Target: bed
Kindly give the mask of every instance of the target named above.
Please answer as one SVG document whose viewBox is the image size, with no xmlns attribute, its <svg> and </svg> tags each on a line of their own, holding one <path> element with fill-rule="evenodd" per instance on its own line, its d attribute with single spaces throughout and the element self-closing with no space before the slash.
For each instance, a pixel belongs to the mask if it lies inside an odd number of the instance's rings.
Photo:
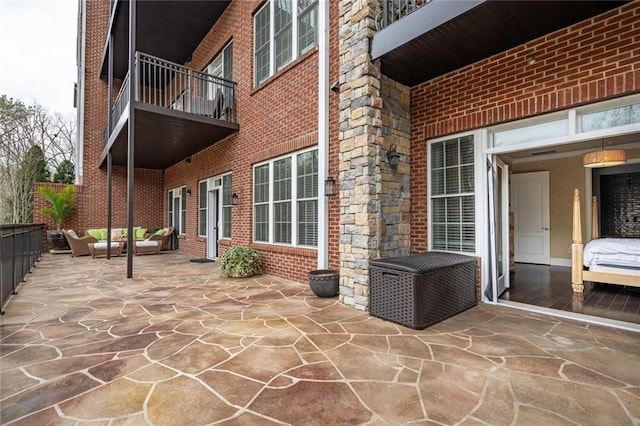
<svg viewBox="0 0 640 426">
<path fill-rule="evenodd" d="M 583 244 L 580 214 L 580 195 L 579 190 L 575 188 L 573 199 L 572 283 L 573 291 L 577 293 L 583 293 L 585 281 L 640 287 L 640 239 L 629 239 L 609 238 L 599 239 L 598 220 L 598 209 L 596 196 L 592 200 L 592 218 L 591 241 L 585 245 Z"/>
</svg>

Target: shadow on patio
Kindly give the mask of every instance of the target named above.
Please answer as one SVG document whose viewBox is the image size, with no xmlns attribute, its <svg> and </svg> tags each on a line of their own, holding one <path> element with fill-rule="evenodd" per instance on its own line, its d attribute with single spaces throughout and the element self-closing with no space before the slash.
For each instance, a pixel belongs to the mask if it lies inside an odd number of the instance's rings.
<svg viewBox="0 0 640 426">
<path fill-rule="evenodd" d="M 266 275 L 251 279 L 219 279 L 213 263 L 193 264 L 185 254 L 173 253 L 135 258 L 134 279 L 125 280 L 126 258 L 98 259 L 45 255 L 6 307 L 6 315 L 0 318 L 1 424 L 71 424 L 91 421 L 112 424 L 404 424 L 417 421 L 423 424 L 638 424 L 640 420 L 640 336 L 635 333 L 483 304 L 420 332 L 384 321 L 340 305 L 336 299 L 317 299 L 305 285 Z"/>
</svg>

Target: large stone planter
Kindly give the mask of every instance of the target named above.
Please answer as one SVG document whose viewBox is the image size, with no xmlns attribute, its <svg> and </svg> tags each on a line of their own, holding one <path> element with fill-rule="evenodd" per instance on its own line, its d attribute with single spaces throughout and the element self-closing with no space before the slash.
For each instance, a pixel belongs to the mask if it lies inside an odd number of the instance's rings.
<svg viewBox="0 0 640 426">
<path fill-rule="evenodd" d="M 317 297 L 333 297 L 338 294 L 339 286 L 339 274 L 337 270 L 326 270 L 318 270 L 310 271 L 308 275 L 309 277 L 309 283 L 312 290 Z"/>
</svg>

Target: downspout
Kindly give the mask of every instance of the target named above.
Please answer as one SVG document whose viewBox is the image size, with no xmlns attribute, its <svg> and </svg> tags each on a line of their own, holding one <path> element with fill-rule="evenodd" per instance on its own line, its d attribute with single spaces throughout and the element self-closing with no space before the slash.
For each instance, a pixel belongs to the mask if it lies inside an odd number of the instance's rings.
<svg viewBox="0 0 640 426">
<path fill-rule="evenodd" d="M 328 252 L 329 246 L 328 242 L 329 218 L 329 201 L 324 192 L 324 183 L 328 175 L 329 159 L 329 45 L 329 0 L 320 0 L 318 6 L 319 10 L 318 17 L 318 34 L 319 48 L 318 71 L 318 241 L 317 260 L 319 269 L 326 269 L 328 265 Z"/>
<path fill-rule="evenodd" d="M 86 55 L 86 0 L 78 0 L 78 24 L 77 47 L 77 81 L 78 85 L 77 90 L 77 117 L 76 140 L 76 165 L 75 182 L 78 186 L 83 184 L 83 156 L 84 134 L 84 115 L 85 83 L 84 71 L 86 63 L 85 59 Z"/>
</svg>

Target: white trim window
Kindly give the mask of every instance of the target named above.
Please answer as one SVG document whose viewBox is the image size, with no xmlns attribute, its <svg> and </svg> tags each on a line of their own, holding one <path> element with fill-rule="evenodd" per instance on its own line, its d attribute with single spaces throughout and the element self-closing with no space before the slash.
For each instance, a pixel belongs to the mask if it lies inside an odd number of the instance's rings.
<svg viewBox="0 0 640 426">
<path fill-rule="evenodd" d="M 318 0 L 269 0 L 254 16 L 254 81 L 257 86 L 298 57 L 316 46 L 318 42 Z"/>
<path fill-rule="evenodd" d="M 207 209 L 208 185 L 207 179 L 199 182 L 198 200 L 199 203 L 198 208 L 198 237 L 207 237 L 207 222 L 208 218 Z"/>
<path fill-rule="evenodd" d="M 318 152 L 316 148 L 278 158 L 254 167 L 254 241 L 264 243 L 308 247 L 317 247 L 318 243 Z"/>
<path fill-rule="evenodd" d="M 221 232 L 220 237 L 229 239 L 232 238 L 232 193 L 233 195 L 232 186 L 232 174 L 227 174 L 222 177 L 222 228 Z"/>
<path fill-rule="evenodd" d="M 182 186 L 168 191 L 168 225 L 174 227 L 177 234 L 184 234 L 186 229 L 186 187 Z"/>
<path fill-rule="evenodd" d="M 473 134 L 430 143 L 430 156 L 431 160 L 430 177 L 430 190 L 431 218 L 430 222 L 431 250 L 474 253 L 476 236 L 475 227 L 475 197 L 475 171 L 474 167 L 475 155 Z"/>
<path fill-rule="evenodd" d="M 201 99 L 214 102 L 218 100 L 222 100 L 221 104 L 223 108 L 231 107 L 233 102 L 233 89 L 231 82 L 233 79 L 233 41 L 230 41 L 219 53 L 203 70 L 203 72 L 218 79 L 207 78 L 206 80 L 200 80 L 200 85 L 199 92 Z M 211 106 L 212 111 L 205 111 L 213 113 L 216 106 Z M 223 82 L 217 79 L 227 80 L 227 82 Z M 210 104 L 205 104 L 207 108 Z"/>
</svg>

